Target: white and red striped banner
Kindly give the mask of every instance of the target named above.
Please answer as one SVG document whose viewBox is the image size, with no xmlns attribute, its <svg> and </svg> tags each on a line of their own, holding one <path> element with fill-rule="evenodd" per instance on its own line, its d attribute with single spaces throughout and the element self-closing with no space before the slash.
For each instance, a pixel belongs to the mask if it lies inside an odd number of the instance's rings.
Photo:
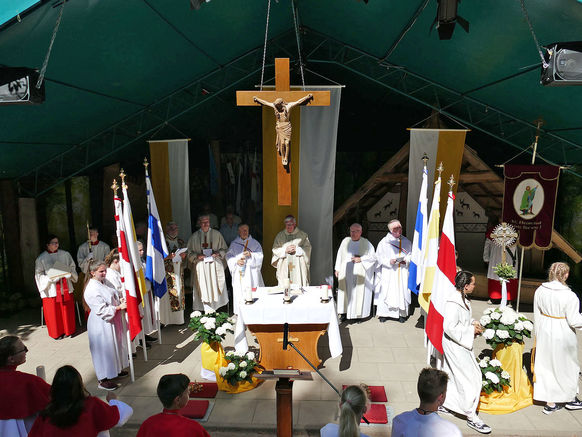
<svg viewBox="0 0 582 437">
<path fill-rule="evenodd" d="M 142 330 L 141 317 L 139 307 L 141 301 L 141 297 L 137 291 L 136 282 L 136 277 L 135 272 L 131 264 L 127 241 L 127 235 L 123 219 L 122 200 L 118 197 L 114 197 L 115 215 L 118 243 L 118 248 L 120 259 L 120 268 L 126 296 L 127 310 L 130 338 L 132 341 Z"/>
<path fill-rule="evenodd" d="M 454 200 L 455 196 L 451 190 L 448 194 L 447 205 L 439 247 L 436 272 L 430 302 L 426 325 L 426 330 L 427 336 L 434 348 L 443 353 L 442 341 L 444 329 L 443 325 L 446 301 L 450 293 L 455 292 L 456 261 L 455 258 L 455 241 L 453 216 Z"/>
</svg>

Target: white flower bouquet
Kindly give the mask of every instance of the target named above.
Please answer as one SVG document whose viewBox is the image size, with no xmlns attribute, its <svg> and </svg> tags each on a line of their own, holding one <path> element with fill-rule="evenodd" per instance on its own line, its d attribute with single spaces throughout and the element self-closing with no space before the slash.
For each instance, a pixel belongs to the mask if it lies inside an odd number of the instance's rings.
<svg viewBox="0 0 582 437">
<path fill-rule="evenodd" d="M 216 342 L 221 343 L 228 332 L 234 333 L 234 328 L 233 323 L 226 312 L 215 312 L 203 314 L 199 311 L 194 311 L 190 316 L 189 329 L 196 333 L 195 338 L 197 340 L 201 340 L 209 345 Z"/>
<path fill-rule="evenodd" d="M 531 338 L 531 332 L 533 329 L 533 323 L 524 316 L 507 307 L 500 308 L 486 308 L 479 322 L 484 328 L 483 336 L 488 344 L 494 349 L 500 344 L 509 345 L 514 342 L 523 343 L 525 337 Z"/>
<path fill-rule="evenodd" d="M 255 360 L 255 353 L 250 351 L 245 354 L 234 351 L 230 351 L 226 353 L 225 358 L 228 364 L 226 366 L 219 368 L 219 375 L 227 381 L 231 385 L 235 385 L 243 381 L 252 382 L 252 377 L 256 370 L 257 370 L 258 364 Z"/>
<path fill-rule="evenodd" d="M 494 359 L 490 359 L 488 356 L 479 361 L 479 366 L 482 373 L 482 391 L 489 395 L 494 391 L 503 392 L 503 386 L 510 386 L 510 374 L 506 371 L 502 369 L 500 360 Z"/>
<path fill-rule="evenodd" d="M 515 278 L 517 274 L 516 270 L 515 269 L 512 265 L 505 263 L 506 264 L 500 263 L 493 267 L 493 269 L 494 273 L 500 278 L 504 280 L 508 281 Z"/>
</svg>

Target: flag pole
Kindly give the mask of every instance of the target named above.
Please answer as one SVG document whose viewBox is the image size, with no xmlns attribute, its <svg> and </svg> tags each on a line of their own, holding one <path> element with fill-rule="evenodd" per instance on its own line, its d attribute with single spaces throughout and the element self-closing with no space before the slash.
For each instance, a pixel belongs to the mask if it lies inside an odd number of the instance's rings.
<svg viewBox="0 0 582 437">
<path fill-rule="evenodd" d="M 134 361 L 133 363 L 132 347 L 129 330 L 127 327 L 126 320 L 127 314 L 126 310 L 123 310 L 121 320 L 122 318 L 122 328 L 126 335 L 128 358 L 130 369 L 130 376 L 132 383 L 135 382 Z M 121 236 L 120 231 L 118 225 L 118 221 L 122 219 L 119 216 L 116 220 L 116 231 L 118 242 L 118 248 L 121 248 Z M 113 190 L 114 198 L 114 204 L 117 197 L 117 192 L 119 187 L 115 178 L 114 177 L 111 189 Z M 125 283 L 124 285 L 124 292 L 125 290 Z M 115 207 L 113 211 L 116 211 Z M 117 250 L 120 251 L 120 249 Z"/>
</svg>

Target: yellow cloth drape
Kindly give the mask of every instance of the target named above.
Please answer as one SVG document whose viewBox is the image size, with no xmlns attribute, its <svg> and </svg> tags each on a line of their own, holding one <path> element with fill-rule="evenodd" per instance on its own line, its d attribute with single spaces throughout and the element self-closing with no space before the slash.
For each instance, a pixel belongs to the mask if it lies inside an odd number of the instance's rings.
<svg viewBox="0 0 582 437">
<path fill-rule="evenodd" d="M 507 414 L 532 405 L 533 401 L 533 389 L 531 384 L 523 367 L 523 353 L 524 345 L 516 342 L 509 346 L 499 345 L 493 353 L 493 357 L 499 360 L 502 364 L 502 368 L 510 374 L 510 386 L 504 388 L 504 392 L 493 392 L 488 395 L 482 392 L 478 410 L 490 414 Z"/>
<path fill-rule="evenodd" d="M 232 385 L 227 382 L 227 380 L 220 376 L 219 371 L 220 367 L 225 367 L 229 364 L 223 355 L 221 363 L 217 366 L 215 370 L 216 374 L 216 380 L 219 390 L 232 394 L 245 392 L 253 389 L 260 385 L 264 381 L 254 377 L 252 377 L 252 382 L 244 381 L 240 382 L 235 385 Z"/>
<path fill-rule="evenodd" d="M 201 346 L 201 357 L 202 359 L 201 364 L 204 369 L 217 373 L 221 365 L 224 358 L 224 351 L 221 344 L 217 342 L 213 342 L 212 344 L 203 343 Z"/>
</svg>

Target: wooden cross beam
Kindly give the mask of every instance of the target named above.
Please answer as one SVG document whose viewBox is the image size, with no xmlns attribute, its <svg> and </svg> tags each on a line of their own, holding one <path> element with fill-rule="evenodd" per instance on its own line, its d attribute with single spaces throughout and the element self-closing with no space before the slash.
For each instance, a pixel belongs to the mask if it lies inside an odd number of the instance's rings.
<svg viewBox="0 0 582 437">
<path fill-rule="evenodd" d="M 277 113 L 281 114 L 285 117 L 289 116 L 286 109 L 280 110 L 273 106 L 277 99 L 282 99 L 287 104 L 292 103 L 303 104 L 303 100 L 306 100 L 309 105 L 314 106 L 330 106 L 330 91 L 291 91 L 290 85 L 289 58 L 275 58 L 275 91 L 236 91 L 237 106 L 255 106 L 266 105 L 274 108 L 277 119 L 280 117 Z M 277 159 L 278 205 L 289 206 L 292 204 L 291 181 L 291 162 L 287 160 L 290 155 L 288 148 L 291 137 L 291 126 L 289 121 L 289 141 L 283 149 L 279 144 L 279 134 L 277 142 L 277 149 L 282 158 L 281 160 Z M 313 97 L 309 99 L 304 98 L 309 95 Z"/>
</svg>

